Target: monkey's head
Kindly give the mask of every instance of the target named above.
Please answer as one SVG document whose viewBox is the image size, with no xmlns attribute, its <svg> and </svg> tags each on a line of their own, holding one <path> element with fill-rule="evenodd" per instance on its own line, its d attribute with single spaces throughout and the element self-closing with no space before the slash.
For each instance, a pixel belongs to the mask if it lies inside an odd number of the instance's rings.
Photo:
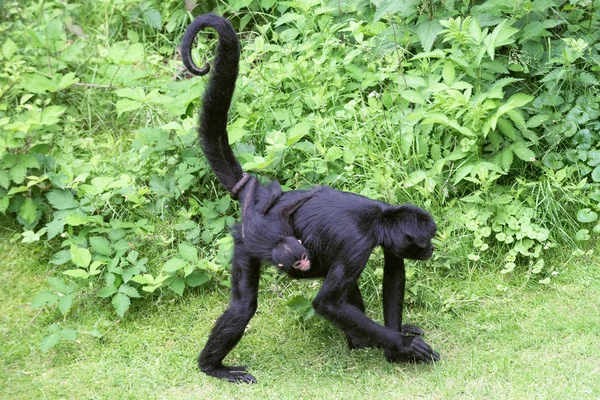
<svg viewBox="0 0 600 400">
<path fill-rule="evenodd" d="M 272 257 L 273 263 L 279 267 L 289 271 L 293 269 L 297 269 L 301 271 L 307 271 L 310 267 L 309 253 L 299 240 L 293 237 L 283 237 L 272 250 Z"/>
<path fill-rule="evenodd" d="M 437 227 L 431 215 L 421 208 L 411 205 L 400 205 L 402 206 L 393 207 L 383 212 L 382 217 L 382 235 L 383 233 L 382 245 L 398 257 L 417 260 L 428 260 L 433 255 L 433 247 L 432 240 L 436 233 Z"/>
</svg>

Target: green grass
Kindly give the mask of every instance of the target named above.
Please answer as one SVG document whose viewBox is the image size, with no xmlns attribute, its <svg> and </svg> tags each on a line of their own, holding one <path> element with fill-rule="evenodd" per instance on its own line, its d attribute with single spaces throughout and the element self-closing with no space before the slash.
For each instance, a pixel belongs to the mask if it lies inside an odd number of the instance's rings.
<svg viewBox="0 0 600 400">
<path fill-rule="evenodd" d="M 0 330 L 1 371 L 0 376 L 0 398 L 19 399 L 64 398 L 117 399 L 203 399 L 302 398 L 347 399 L 378 398 L 600 398 L 600 317 L 598 257 L 567 263 L 550 286 L 535 285 L 516 280 L 506 281 L 498 274 L 476 273 L 467 280 L 449 278 L 439 283 L 440 293 L 474 293 L 479 300 L 457 302 L 444 309 L 409 307 L 409 320 L 426 329 L 426 338 L 443 357 L 437 365 L 388 364 L 379 350 L 347 351 L 342 334 L 318 317 L 301 323 L 286 305 L 286 296 L 302 284 L 282 279 L 284 298 L 265 288 L 261 293 L 259 309 L 242 341 L 230 356 L 230 362 L 247 364 L 260 383 L 253 385 L 233 385 L 207 377 L 196 369 L 195 359 L 214 321 L 227 303 L 227 293 L 213 288 L 186 294 L 181 300 L 171 295 L 136 302 L 123 320 L 118 320 L 107 301 L 101 309 L 82 296 L 65 320 L 55 310 L 33 311 L 28 304 L 41 287 L 48 271 L 47 254 L 42 247 L 10 242 L 11 231 L 3 228 L 0 232 L 1 321 Z M 51 322 L 59 322 L 84 332 L 97 327 L 104 336 L 98 339 L 80 332 L 78 343 L 62 342 L 45 354 L 40 351 L 40 340 Z M 372 302 L 369 312 L 379 320 L 380 306 Z M 509 287 L 505 292 L 496 289 L 498 282 Z"/>
</svg>

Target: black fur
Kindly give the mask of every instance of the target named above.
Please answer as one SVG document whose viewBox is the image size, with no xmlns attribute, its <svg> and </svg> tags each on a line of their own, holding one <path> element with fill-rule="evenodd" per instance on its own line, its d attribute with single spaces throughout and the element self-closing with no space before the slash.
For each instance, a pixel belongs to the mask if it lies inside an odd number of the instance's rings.
<svg viewBox="0 0 600 400">
<path fill-rule="evenodd" d="M 205 75 L 211 68 L 200 69 L 196 67 L 191 57 L 191 49 L 194 39 L 198 32 L 207 27 L 215 29 L 219 35 L 219 43 L 217 49 L 218 56 L 215 60 L 211 80 L 203 96 L 203 105 L 200 113 L 198 133 L 204 153 L 210 165 L 220 182 L 228 191 L 232 190 L 236 183 L 242 179 L 243 170 L 235 157 L 229 144 L 226 128 L 228 111 L 230 107 L 237 77 L 240 51 L 239 42 L 235 31 L 228 21 L 210 13 L 196 18 L 188 27 L 182 39 L 181 52 L 183 63 L 189 71 L 197 75 Z"/>
<path fill-rule="evenodd" d="M 324 282 L 313 303 L 315 310 L 344 332 L 350 348 L 383 347 L 386 359 L 391 362 L 406 361 L 433 362 L 440 358 L 420 336 L 423 332 L 413 325 L 402 325 L 402 311 L 405 287 L 404 258 L 425 260 L 431 257 L 433 250 L 431 240 L 436 232 L 436 224 L 426 211 L 411 205 L 394 206 L 358 195 L 325 187 L 315 191 L 291 191 L 283 193 L 258 185 L 254 194 L 249 194 L 255 207 L 246 215 L 258 217 L 257 232 L 251 236 L 256 239 L 282 233 L 291 228 L 311 255 L 311 268 L 303 271 L 293 268 L 285 269 L 290 276 L 296 278 L 324 277 Z M 211 77 L 203 99 L 199 131 L 202 147 L 211 166 L 224 186 L 231 191 L 244 174 L 228 143 L 226 128 L 227 116 L 238 72 L 239 44 L 235 32 L 227 20 L 212 14 L 207 14 L 196 18 L 185 33 L 182 45 L 182 54 L 185 65 L 193 72 L 207 73 L 208 69 L 200 70 L 191 62 L 191 45 L 197 32 L 204 27 L 213 27 L 219 34 L 219 43 Z M 235 382 L 256 382 L 255 378 L 245 372 L 245 367 L 229 367 L 222 364 L 223 359 L 240 340 L 249 321 L 256 311 L 260 268 L 260 262 L 254 253 L 264 245 L 244 238 L 239 225 L 234 232 L 235 240 L 231 282 L 231 302 L 224 314 L 218 319 L 198 360 L 200 369 L 209 375 Z M 381 326 L 365 316 L 363 302 L 357 283 L 372 251 L 377 246 L 383 246 L 385 256 L 383 294 L 385 326 Z M 292 224 L 284 227 L 262 224 L 271 214 L 278 223 L 287 223 L 290 215 Z M 259 210 L 264 204 L 269 208 L 262 217 Z M 247 187 L 240 194 L 243 200 Z"/>
<path fill-rule="evenodd" d="M 289 272 L 293 269 L 305 271 L 310 268 L 309 253 L 299 240 L 293 237 L 293 230 L 291 224 L 291 216 L 301 205 L 320 191 L 322 187 L 317 187 L 290 202 L 283 203 L 279 202 L 282 192 L 280 185 L 276 181 L 272 181 L 267 188 L 260 185 L 255 177 L 250 177 L 246 185 L 240 192 L 240 201 L 242 205 L 242 222 L 233 227 L 234 245 L 246 247 L 253 257 L 277 266 Z"/>
<path fill-rule="evenodd" d="M 297 239 L 293 238 L 289 219 L 296 208 L 310 197 L 309 195 L 281 207 L 276 207 L 270 212 L 281 196 L 282 192 L 278 183 L 274 181 L 266 188 L 257 183 L 256 178 L 245 175 L 229 144 L 226 128 L 227 116 L 233 94 L 238 73 L 239 53 L 239 42 L 232 26 L 228 21 L 214 15 L 208 14 L 195 19 L 187 29 L 182 40 L 181 51 L 183 63 L 190 72 L 197 75 L 204 75 L 211 69 L 208 63 L 204 69 L 197 68 L 192 59 L 191 48 L 197 33 L 207 26 L 215 29 L 219 35 L 218 53 L 210 83 L 204 94 L 203 105 L 200 113 L 198 133 L 202 148 L 211 167 L 224 187 L 232 193 L 232 197 L 239 198 L 243 205 L 242 216 L 242 224 L 234 230 L 235 241 L 246 243 L 246 247 L 252 249 L 251 256 L 260 260 L 288 269 L 299 267 L 303 269 L 309 265 L 309 254 Z"/>
</svg>

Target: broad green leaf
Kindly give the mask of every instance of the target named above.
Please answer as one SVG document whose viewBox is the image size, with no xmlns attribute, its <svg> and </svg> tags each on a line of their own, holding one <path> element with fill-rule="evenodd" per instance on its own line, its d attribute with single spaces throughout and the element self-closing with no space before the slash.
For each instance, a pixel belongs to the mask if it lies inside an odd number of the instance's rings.
<svg viewBox="0 0 600 400">
<path fill-rule="evenodd" d="M 72 284 L 67 284 L 63 278 L 59 276 L 52 276 L 47 279 L 47 281 L 51 288 L 60 293 L 64 294 L 68 294 L 72 292 L 74 290 L 75 286 Z"/>
<path fill-rule="evenodd" d="M 35 308 L 34 309 L 42 307 L 46 305 L 53 305 L 59 300 L 59 296 L 55 293 L 51 292 L 47 290 L 44 290 L 36 295 L 34 299 L 31 304 L 31 308 Z"/>
<path fill-rule="evenodd" d="M 332 162 L 336 160 L 341 158 L 343 155 L 343 150 L 340 148 L 336 146 L 331 146 L 333 147 L 330 147 L 325 155 L 324 159 L 328 162 Z"/>
<path fill-rule="evenodd" d="M 7 195 L 10 196 L 14 194 L 22 193 L 24 192 L 28 192 L 29 190 L 27 186 L 19 186 L 17 187 L 13 187 L 8 191 Z"/>
<path fill-rule="evenodd" d="M 600 182 L 600 165 L 596 167 L 595 167 L 593 171 L 592 172 L 591 176 L 593 181 L 596 182 Z"/>
<path fill-rule="evenodd" d="M 41 343 L 41 349 L 43 353 L 47 353 L 49 349 L 58 344 L 61 338 L 61 333 L 62 332 L 58 331 L 57 332 L 53 332 L 46 335 L 42 338 Z"/>
<path fill-rule="evenodd" d="M 588 223 L 596 221 L 598 218 L 598 214 L 592 210 L 588 208 L 583 208 L 585 209 L 580 209 L 577 213 L 577 220 L 580 222 L 584 223 Z"/>
<path fill-rule="evenodd" d="M 18 51 L 18 47 L 16 43 L 11 39 L 9 37 L 5 37 L 3 46 L 2 47 L 2 55 L 5 59 L 10 60 L 14 54 Z"/>
<path fill-rule="evenodd" d="M 27 74 L 22 77 L 21 80 L 20 86 L 28 92 L 39 94 L 44 94 L 49 91 L 55 91 L 55 84 L 49 79 L 37 73 Z"/>
<path fill-rule="evenodd" d="M 71 329 L 64 329 L 60 331 L 61 337 L 62 338 L 71 341 L 76 341 L 77 337 L 77 333 L 75 330 Z"/>
<path fill-rule="evenodd" d="M 58 89 L 64 89 L 71 86 L 79 81 L 75 74 L 75 73 L 70 72 L 72 73 L 68 73 L 61 78 L 58 85 Z"/>
<path fill-rule="evenodd" d="M 511 167 L 513 162 L 513 153 L 511 149 L 509 148 L 505 148 L 500 155 L 500 160 L 502 168 L 504 171 L 508 171 Z"/>
<path fill-rule="evenodd" d="M 116 293 L 117 293 L 118 290 L 117 289 L 114 285 L 112 285 L 104 287 L 98 291 L 97 296 L 97 297 L 106 298 L 111 296 Z"/>
<path fill-rule="evenodd" d="M 145 274 L 141 275 L 137 275 L 133 277 L 132 277 L 131 281 L 142 284 L 154 284 L 155 282 L 154 277 L 150 274 Z"/>
<path fill-rule="evenodd" d="M 285 13 L 275 21 L 275 26 L 278 27 L 282 25 L 289 24 L 295 22 L 301 22 L 305 21 L 306 17 L 298 13 L 290 12 Z M 230 3 L 237 4 L 235 8 L 239 10 L 238 6 L 239 7 L 248 7 L 252 2 L 252 0 L 235 0 Z"/>
<path fill-rule="evenodd" d="M 11 179 L 14 183 L 20 184 L 23 183 L 27 174 L 27 167 L 21 164 L 18 164 L 14 166 L 9 170 L 9 175 Z"/>
<path fill-rule="evenodd" d="M 5 188 L 3 189 L 8 189 L 10 184 L 10 177 L 8 171 L 4 170 L 0 170 L 0 187 Z"/>
<path fill-rule="evenodd" d="M 402 90 L 400 93 L 401 97 L 410 102 L 413 103 L 417 104 L 422 105 L 426 102 L 426 97 L 424 96 L 420 93 L 414 90 L 410 89 L 405 89 L 407 90 Z"/>
<path fill-rule="evenodd" d="M 145 60 L 144 47 L 142 43 L 134 43 L 128 48 L 126 52 L 123 56 L 122 63 L 143 63 Z"/>
<path fill-rule="evenodd" d="M 87 224 L 89 221 L 88 217 L 84 215 L 82 215 L 75 213 L 70 213 L 65 220 L 65 224 L 72 226 L 79 226 Z"/>
<path fill-rule="evenodd" d="M 590 239 L 589 229 L 580 229 L 575 235 L 575 240 L 578 241 L 586 241 Z"/>
<path fill-rule="evenodd" d="M 47 230 L 47 234 L 48 240 L 49 240 L 64 232 L 64 227 L 65 223 L 63 219 L 55 219 L 47 224 L 46 226 Z"/>
<path fill-rule="evenodd" d="M 522 93 L 515 93 L 517 94 L 513 94 L 507 101 L 507 105 L 508 103 L 514 107 L 512 108 L 521 107 L 527 104 L 533 100 L 534 96 Z"/>
<path fill-rule="evenodd" d="M 178 250 L 181 257 L 185 260 L 193 264 L 197 264 L 199 260 L 198 256 L 198 252 L 197 247 L 187 242 L 183 242 L 178 246 Z"/>
<path fill-rule="evenodd" d="M 19 212 L 19 216 L 29 225 L 36 221 L 38 217 L 38 211 L 37 207 L 35 203 L 31 198 L 27 198 L 23 203 Z"/>
<path fill-rule="evenodd" d="M 192 287 L 196 287 L 201 285 L 206 282 L 210 279 L 208 275 L 201 271 L 196 270 L 184 278 L 184 280 L 186 285 Z"/>
<path fill-rule="evenodd" d="M 125 99 L 121 99 L 123 100 L 118 100 L 116 103 L 116 107 L 118 114 L 118 116 L 120 116 L 125 112 L 138 110 L 143 107 L 143 103 L 133 100 Z"/>
<path fill-rule="evenodd" d="M 495 48 L 510 44 L 514 42 L 513 36 L 520 31 L 510 26 L 509 20 L 505 19 L 501 23 L 497 25 L 494 29 L 484 40 L 484 44 L 486 45 L 487 53 L 492 61 L 494 57 Z"/>
<path fill-rule="evenodd" d="M 7 196 L 4 196 L 0 195 L 0 213 L 5 214 L 6 211 L 10 203 L 10 201 L 11 197 Z"/>
<path fill-rule="evenodd" d="M 458 168 L 454 174 L 454 178 L 453 181 L 455 185 L 461 181 L 473 171 L 474 165 L 472 164 L 466 164 Z"/>
<path fill-rule="evenodd" d="M 39 230 L 40 231 L 35 232 L 31 230 L 25 230 L 22 234 L 22 243 L 31 243 L 39 241 L 41 238 L 46 232 L 46 228 L 45 227 Z"/>
<path fill-rule="evenodd" d="M 310 124 L 304 120 L 288 129 L 287 136 L 286 146 L 291 146 L 297 142 L 310 132 Z"/>
<path fill-rule="evenodd" d="M 102 255 L 108 256 L 112 255 L 113 250 L 110 245 L 110 242 L 106 238 L 99 236 L 94 236 L 89 238 L 90 244 L 94 251 Z"/>
<path fill-rule="evenodd" d="M 507 137 L 513 140 L 517 140 L 518 136 L 516 131 L 513 125 L 510 121 L 510 120 L 503 118 L 499 118 L 497 122 L 497 126 L 500 131 Z"/>
<path fill-rule="evenodd" d="M 528 129 L 524 118 L 521 111 L 517 109 L 509 111 L 508 110 L 507 114 L 510 119 L 519 130 L 520 131 L 524 133 L 528 132 Z"/>
<path fill-rule="evenodd" d="M 155 290 L 161 286 L 160 284 L 157 284 L 153 285 L 148 285 L 143 287 L 142 290 L 146 292 L 151 293 L 155 291 Z"/>
<path fill-rule="evenodd" d="M 99 176 L 101 177 L 96 177 L 91 180 L 91 185 L 100 193 L 104 192 L 108 185 L 115 181 L 115 178 L 111 177 Z"/>
<path fill-rule="evenodd" d="M 70 209 L 78 207 L 79 203 L 74 197 L 70 190 L 62 190 L 56 189 L 46 194 L 46 196 L 49 202 L 55 209 L 60 210 Z"/>
<path fill-rule="evenodd" d="M 50 263 L 56 265 L 62 265 L 66 263 L 71 260 L 71 254 L 70 250 L 66 249 L 68 250 L 63 250 L 57 253 L 51 258 Z"/>
<path fill-rule="evenodd" d="M 297 310 L 301 310 L 312 307 L 312 305 L 311 301 L 307 299 L 303 296 L 301 295 L 297 295 L 288 301 L 287 304 L 290 308 Z"/>
<path fill-rule="evenodd" d="M 40 165 L 38 160 L 31 154 L 23 154 L 18 157 L 17 162 L 19 165 L 29 169 L 36 169 L 40 168 Z"/>
<path fill-rule="evenodd" d="M 530 102 L 535 97 L 521 93 L 517 93 L 510 97 L 505 104 L 501 105 L 497 110 L 495 114 L 491 119 L 491 128 L 495 130 L 497 121 L 501 116 L 510 111 L 516 108 L 521 107 Z"/>
<path fill-rule="evenodd" d="M 62 114 L 66 111 L 66 107 L 62 106 L 50 106 L 45 108 L 42 112 L 39 123 L 42 125 L 54 125 L 60 122 Z"/>
<path fill-rule="evenodd" d="M 426 58 L 430 58 L 441 59 L 445 58 L 445 54 L 443 50 L 439 49 L 436 49 L 436 50 L 425 52 L 418 53 L 409 60 L 411 61 Z M 409 76 L 411 75 L 407 75 L 407 77 Z M 422 77 L 421 80 L 423 79 Z"/>
<path fill-rule="evenodd" d="M 374 23 L 380 19 L 385 16 L 397 14 L 401 17 L 405 18 L 413 15 L 416 11 L 418 6 L 422 3 L 417 0 L 406 0 L 402 1 L 394 0 L 381 0 L 377 6 L 377 9 L 374 16 Z"/>
<path fill-rule="evenodd" d="M 176 278 L 171 284 L 170 286 L 169 286 L 171 290 L 180 296 L 182 296 L 184 291 L 185 285 L 184 279 L 180 278 Z"/>
<path fill-rule="evenodd" d="M 127 255 L 126 259 L 130 264 L 135 265 L 138 259 L 139 254 L 140 253 L 135 250 L 133 250 Z"/>
<path fill-rule="evenodd" d="M 129 309 L 130 305 L 130 300 L 128 296 L 122 293 L 118 293 L 112 297 L 112 304 L 117 314 L 121 317 L 123 317 L 125 312 Z"/>
<path fill-rule="evenodd" d="M 445 61 L 444 66 L 442 72 L 442 77 L 444 81 L 447 85 L 451 85 L 454 82 L 455 78 L 455 67 L 453 62 L 449 60 Z"/>
<path fill-rule="evenodd" d="M 63 315 L 65 315 L 67 311 L 71 308 L 73 297 L 70 293 L 69 295 L 65 295 L 61 297 L 58 301 L 58 307 L 60 311 Z"/>
<path fill-rule="evenodd" d="M 104 337 L 98 329 L 94 329 L 92 330 L 88 332 L 81 332 L 87 334 L 88 334 L 93 337 L 98 338 Z"/>
<path fill-rule="evenodd" d="M 87 279 L 89 276 L 88 272 L 82 269 L 70 269 L 72 270 L 67 270 L 62 273 L 69 276 L 70 276 L 74 278 L 83 279 Z"/>
<path fill-rule="evenodd" d="M 529 128 L 535 128 L 539 127 L 542 123 L 550 118 L 550 116 L 546 114 L 536 114 L 531 118 L 527 121 L 526 126 Z"/>
<path fill-rule="evenodd" d="M 135 288 L 130 286 L 126 284 L 122 284 L 119 288 L 118 292 L 126 295 L 130 297 L 138 298 L 140 297 L 139 292 Z"/>
<path fill-rule="evenodd" d="M 437 19 L 425 19 L 417 25 L 416 30 L 417 35 L 422 46 L 424 51 L 426 52 L 430 51 L 437 36 L 443 29 L 442 25 L 439 23 Z"/>
<path fill-rule="evenodd" d="M 178 258 L 173 258 L 169 260 L 163 265 L 162 270 L 163 271 L 167 273 L 173 273 L 179 270 L 180 269 L 185 267 L 186 263 L 186 261 L 182 259 Z"/>
<path fill-rule="evenodd" d="M 244 127 L 244 125 L 248 120 L 243 118 L 238 118 L 236 121 L 229 125 L 228 130 L 228 141 L 230 145 L 231 145 L 237 142 L 241 139 L 246 135 L 247 131 Z"/>
<path fill-rule="evenodd" d="M 72 262 L 77 266 L 81 268 L 88 268 L 91 261 L 91 253 L 87 248 L 83 248 L 75 245 L 71 245 L 70 249 L 71 257 Z"/>
<path fill-rule="evenodd" d="M 526 143 L 522 141 L 512 144 L 510 147 L 513 152 L 516 156 L 522 160 L 527 162 L 531 162 L 536 160 L 534 152 L 528 148 Z"/>
<path fill-rule="evenodd" d="M 162 27 L 162 20 L 161 15 L 159 11 L 155 9 L 149 9 L 144 11 L 143 16 L 145 23 L 150 27 L 156 30 L 160 30 Z"/>
<path fill-rule="evenodd" d="M 522 79 L 507 77 L 499 79 L 493 83 L 487 91 L 487 98 L 495 98 L 500 99 L 504 98 L 504 91 L 503 89 L 507 86 L 511 84 L 522 80 Z"/>
<path fill-rule="evenodd" d="M 195 269 L 195 265 L 188 263 L 184 268 L 184 277 L 186 277 L 190 275 Z"/>
</svg>

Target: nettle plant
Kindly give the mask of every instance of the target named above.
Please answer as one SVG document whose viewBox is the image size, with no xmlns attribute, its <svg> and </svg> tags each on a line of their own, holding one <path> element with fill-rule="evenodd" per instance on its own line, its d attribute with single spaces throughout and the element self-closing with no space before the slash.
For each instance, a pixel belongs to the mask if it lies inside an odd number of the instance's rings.
<svg viewBox="0 0 600 400">
<path fill-rule="evenodd" d="M 464 227 L 473 234 L 473 251 L 469 256 L 470 261 L 479 262 L 482 253 L 492 247 L 505 249 L 506 264 L 502 273 L 513 271 L 518 259 L 535 260 L 539 258 L 542 250 L 548 247 L 549 231 L 539 225 L 544 218 L 536 214 L 536 210 L 519 200 L 517 193 L 505 184 L 520 171 L 526 170 L 538 162 L 534 150 L 540 141 L 533 129 L 540 121 L 529 117 L 526 107 L 534 100 L 534 95 L 519 93 L 516 85 L 521 79 L 508 76 L 510 59 L 501 54 L 501 50 L 516 41 L 518 32 L 506 18 L 492 28 L 481 28 L 476 19 L 459 17 L 441 21 L 443 42 L 452 46 L 416 54 L 411 59 L 399 89 L 401 97 L 416 105 L 406 118 L 415 122 L 414 133 L 417 151 L 430 167 L 426 170 L 421 169 L 410 173 L 407 186 L 418 185 L 436 191 L 447 201 L 458 197 L 462 203 Z M 543 261 L 531 270 L 535 273 L 542 272 Z"/>
</svg>

